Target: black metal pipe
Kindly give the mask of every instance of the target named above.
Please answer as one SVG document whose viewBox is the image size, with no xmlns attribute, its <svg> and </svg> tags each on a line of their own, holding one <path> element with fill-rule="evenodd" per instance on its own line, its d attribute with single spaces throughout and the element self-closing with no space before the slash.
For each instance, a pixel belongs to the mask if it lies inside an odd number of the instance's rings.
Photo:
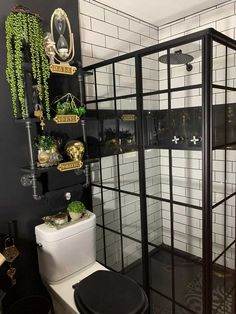
<svg viewBox="0 0 236 314">
<path fill-rule="evenodd" d="M 203 107 L 202 114 L 202 119 L 203 123 L 202 128 L 202 136 L 203 140 L 202 145 L 202 158 L 203 162 L 202 177 L 203 189 L 202 193 L 203 205 L 203 218 L 202 216 L 203 224 L 203 314 L 212 314 L 212 37 L 208 34 L 203 38 L 202 45 L 202 72 L 203 84 L 202 103 Z"/>
</svg>

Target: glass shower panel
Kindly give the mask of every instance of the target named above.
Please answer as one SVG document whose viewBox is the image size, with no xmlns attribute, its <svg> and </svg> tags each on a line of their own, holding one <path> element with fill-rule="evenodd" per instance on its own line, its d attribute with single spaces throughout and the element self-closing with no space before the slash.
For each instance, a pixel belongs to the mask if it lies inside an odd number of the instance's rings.
<svg viewBox="0 0 236 314">
<path fill-rule="evenodd" d="M 172 164 L 173 196 L 173 200 L 183 203 L 187 205 L 202 206 L 202 152 L 199 150 L 172 150 Z"/>
<path fill-rule="evenodd" d="M 170 128 L 170 145 L 172 149 L 172 164 L 173 180 L 175 181 L 173 184 L 173 198 L 178 201 L 187 203 L 194 205 L 201 206 L 201 186 L 199 180 L 202 180 L 202 156 L 201 152 L 202 144 L 202 94 L 201 89 L 197 88 L 191 89 L 171 93 L 171 101 Z"/>
<path fill-rule="evenodd" d="M 213 209 L 213 212 L 212 216 L 213 220 L 212 227 L 212 243 L 213 241 L 212 248 L 213 253 L 212 257 L 213 261 L 217 260 L 217 264 L 219 263 L 224 266 L 224 250 L 227 245 L 226 227 L 225 222 L 226 224 L 226 217 L 227 211 L 226 204 L 227 203 L 223 202 Z"/>
<path fill-rule="evenodd" d="M 104 244 L 104 232 L 103 234 L 104 229 L 98 226 L 96 228 L 96 260 L 101 263 L 104 264 L 105 264 Z"/>
<path fill-rule="evenodd" d="M 173 222 L 174 254 L 173 259 L 175 290 L 175 301 L 179 304 L 195 313 L 202 314 L 202 287 L 203 289 L 202 267 L 202 210 L 185 206 L 187 207 L 174 204 L 173 207 Z"/>
<path fill-rule="evenodd" d="M 139 177 L 138 158 L 138 154 L 137 150 L 132 152 L 125 153 L 119 155 L 119 164 L 120 184 L 120 189 L 123 191 L 134 193 L 139 193 Z"/>
<path fill-rule="evenodd" d="M 161 207 L 162 202 L 155 199 L 154 199 L 147 197 L 147 211 L 148 231 L 148 243 L 152 245 L 157 247 L 162 244 L 162 205 Z"/>
<path fill-rule="evenodd" d="M 146 149 L 145 152 L 145 166 L 146 186 L 146 194 L 151 196 L 160 197 L 161 197 L 161 163 L 160 150 L 155 148 L 156 149 Z"/>
<path fill-rule="evenodd" d="M 232 49 L 231 50 L 228 46 L 227 48 L 227 86 L 230 87 L 235 88 L 236 86 L 236 80 L 235 82 L 236 76 L 236 69 L 235 56 L 236 50 Z"/>
<path fill-rule="evenodd" d="M 212 106 L 213 116 L 212 122 L 213 124 L 213 148 L 223 148 L 220 146 L 225 145 L 225 131 L 226 125 L 225 121 L 226 109 L 225 103 L 226 99 L 226 91 L 223 89 L 219 89 L 213 88 L 212 98 L 213 108 Z"/>
<path fill-rule="evenodd" d="M 202 70 L 201 66 L 202 60 L 202 52 L 201 41 L 195 41 L 190 43 L 172 48 L 170 50 L 170 66 L 171 80 L 170 82 L 171 88 L 185 87 L 193 85 L 197 85 L 202 83 Z"/>
<path fill-rule="evenodd" d="M 96 70 L 96 78 L 97 94 L 97 98 L 100 99 L 104 99 L 115 96 L 114 95 L 113 81 L 112 66 L 112 65 L 106 65 L 108 66 L 101 67 Z"/>
<path fill-rule="evenodd" d="M 115 88 L 116 96 L 120 96 L 129 95 L 136 93 L 135 62 L 135 58 L 131 58 L 118 62 L 115 63 Z"/>
<path fill-rule="evenodd" d="M 103 225 L 103 205 L 102 200 L 103 192 L 101 187 L 93 186 L 92 187 L 92 201 L 93 211 L 96 216 L 96 220 L 97 224 L 102 225 Z"/>
<path fill-rule="evenodd" d="M 213 211 L 213 250 L 214 254 L 213 269 L 213 309 L 216 311 L 213 313 L 234 313 L 234 301 L 235 275 L 235 195 L 223 203 L 216 207 Z"/>
<path fill-rule="evenodd" d="M 103 205 L 104 225 L 105 227 L 115 231 L 120 232 L 120 211 L 121 213 L 120 204 L 119 193 L 114 191 L 103 189 Z"/>
<path fill-rule="evenodd" d="M 122 269 L 122 256 L 121 241 L 121 237 L 120 235 L 105 229 L 105 242 L 106 248 L 105 246 L 106 254 L 106 266 L 115 271 L 120 272 Z"/>
<path fill-rule="evenodd" d="M 149 273 L 150 287 L 152 291 L 154 291 L 159 294 L 159 293 L 163 296 L 170 300 L 172 297 L 172 270 L 171 255 L 168 249 L 164 247 L 160 247 L 160 249 L 149 246 L 149 251 L 151 251 L 151 253 L 149 253 Z M 161 304 L 159 304 L 159 308 L 163 308 Z"/>
<path fill-rule="evenodd" d="M 143 284 L 142 271 L 143 264 L 142 263 L 142 244 L 139 242 L 130 239 L 124 236 L 122 237 L 123 247 L 123 255 L 125 272 L 123 273 L 136 281 L 141 285 Z"/>
<path fill-rule="evenodd" d="M 226 149 L 226 175 L 225 173 L 226 179 L 226 188 L 225 186 L 226 192 L 226 197 L 231 195 L 236 192 L 236 172 L 235 174 L 236 166 L 236 147 L 235 145 L 233 146 L 227 146 Z"/>
<path fill-rule="evenodd" d="M 226 46 L 223 45 L 215 41 L 213 41 L 213 50 L 212 69 L 212 78 L 213 84 L 215 84 L 220 85 L 225 87 L 226 85 Z"/>
<path fill-rule="evenodd" d="M 85 92 L 86 102 L 92 101 L 95 100 L 95 81 L 94 70 L 92 71 L 90 71 L 90 75 L 88 75 L 84 76 L 85 88 Z M 91 104 L 86 104 L 87 109 L 96 109 L 95 103 Z"/>
<path fill-rule="evenodd" d="M 159 53 L 154 53 L 156 54 L 151 54 L 142 58 L 142 72 L 143 88 L 143 92 L 146 93 L 158 91 L 158 90 L 163 89 L 161 86 L 161 82 L 162 74 L 166 79 L 167 75 L 166 77 L 167 71 L 166 74 L 161 73 L 160 64 L 158 60 L 159 56 Z"/>
<path fill-rule="evenodd" d="M 121 193 L 121 198 L 122 212 L 121 210 L 122 218 L 122 234 L 130 237 L 131 238 L 141 241 L 141 228 L 140 207 L 140 197 L 131 194 Z"/>
<path fill-rule="evenodd" d="M 164 297 L 157 292 L 153 289 L 151 289 L 150 292 L 150 314 L 156 314 L 163 313 L 167 314 L 172 313 L 172 303 L 169 299 Z M 177 314 L 184 314 L 180 312 L 178 312 L 174 312 Z M 186 314 L 188 313 L 183 313 Z"/>
<path fill-rule="evenodd" d="M 101 158 L 101 165 L 102 185 L 105 187 L 113 188 L 118 189 L 119 185 L 118 181 L 117 166 L 117 157 L 116 155 L 112 155 L 110 156 L 106 156 Z"/>
<path fill-rule="evenodd" d="M 214 205 L 221 201 L 225 198 L 225 178 L 226 173 L 225 162 L 225 150 L 223 149 L 217 149 L 212 152 L 212 159 L 213 157 L 212 164 L 212 204 Z"/>
<path fill-rule="evenodd" d="M 131 151 L 133 151 L 137 149 L 137 111 L 136 98 L 127 98 L 125 99 L 121 99 L 116 101 L 117 109 L 117 113 L 119 133 L 118 137 L 120 148 L 120 153 L 125 153 Z"/>
<path fill-rule="evenodd" d="M 226 142 L 227 146 L 229 146 L 235 144 L 236 140 L 236 118 L 235 120 L 236 114 L 236 91 L 234 91 L 228 90 L 226 96 L 225 114 L 226 126 Z"/>
</svg>

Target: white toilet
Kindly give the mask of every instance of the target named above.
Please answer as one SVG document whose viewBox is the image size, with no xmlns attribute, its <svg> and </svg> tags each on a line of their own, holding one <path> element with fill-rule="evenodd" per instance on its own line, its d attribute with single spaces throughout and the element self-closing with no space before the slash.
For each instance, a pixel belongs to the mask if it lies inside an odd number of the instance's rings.
<svg viewBox="0 0 236 314">
<path fill-rule="evenodd" d="M 52 298 L 55 314 L 78 314 L 79 312 L 75 304 L 74 297 L 74 290 L 72 286 L 96 271 L 101 270 L 107 270 L 103 266 L 96 262 L 96 216 L 87 210 L 89 217 L 75 223 L 74 222 L 65 226 L 60 229 L 53 228 L 44 223 L 35 227 L 35 232 L 38 249 L 38 255 L 39 269 L 42 279 Z"/>
<path fill-rule="evenodd" d="M 143 314 L 147 312 L 148 306 L 148 301 L 145 293 L 141 287 L 135 282 L 129 278 L 118 273 L 108 271 L 105 267 L 96 262 L 96 216 L 87 210 L 88 217 L 76 222 L 72 222 L 59 229 L 53 228 L 46 224 L 42 224 L 35 227 L 36 240 L 38 247 L 38 255 L 39 269 L 42 279 L 52 298 L 55 314 L 92 314 Z"/>
</svg>

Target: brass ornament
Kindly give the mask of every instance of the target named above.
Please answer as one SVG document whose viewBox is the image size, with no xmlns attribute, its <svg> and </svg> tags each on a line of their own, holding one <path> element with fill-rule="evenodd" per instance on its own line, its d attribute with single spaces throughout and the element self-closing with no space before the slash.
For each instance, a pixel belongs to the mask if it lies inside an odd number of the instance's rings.
<svg viewBox="0 0 236 314">
<path fill-rule="evenodd" d="M 11 286 L 17 285 L 16 284 L 16 277 L 15 279 L 16 272 L 16 268 L 12 267 L 10 263 L 10 266 L 6 273 L 9 278 L 10 278 L 11 282 Z"/>
<path fill-rule="evenodd" d="M 40 120 L 41 121 L 40 124 L 42 131 L 44 130 L 45 126 L 44 118 L 43 115 L 41 115 Z"/>
<path fill-rule="evenodd" d="M 40 119 L 43 114 L 43 109 L 41 105 L 40 104 L 36 104 L 35 106 L 34 115 L 35 117 Z"/>
<path fill-rule="evenodd" d="M 78 123 L 80 121 L 80 117 L 77 115 L 57 115 L 52 119 L 58 124 L 63 124 Z"/>
<path fill-rule="evenodd" d="M 7 262 L 12 263 L 19 255 L 20 254 L 14 243 L 13 238 L 12 240 L 9 236 L 5 241 L 5 247 L 2 254 L 5 258 Z M 9 243 L 12 243 L 10 246 Z"/>
<path fill-rule="evenodd" d="M 84 145 L 82 142 L 76 140 L 72 140 L 67 143 L 65 147 L 66 154 L 67 154 L 71 161 L 67 162 L 60 163 L 57 168 L 58 170 L 63 172 L 65 171 L 69 171 L 69 170 L 81 168 L 83 165 L 83 160 L 82 162 L 83 155 L 85 150 Z"/>
<path fill-rule="evenodd" d="M 58 150 L 56 146 L 54 146 L 47 150 L 42 149 L 42 148 L 38 150 L 38 160 L 37 167 L 41 167 L 44 168 L 58 165 L 58 164 L 62 159 L 62 157 Z"/>
<path fill-rule="evenodd" d="M 74 75 L 77 69 L 76 67 L 68 65 L 51 64 L 50 66 L 50 70 L 52 73 L 68 75 Z"/>
<path fill-rule="evenodd" d="M 73 161 L 81 161 L 85 150 L 84 145 L 82 142 L 75 140 L 68 142 L 65 147 L 65 150 L 69 158 Z"/>
</svg>

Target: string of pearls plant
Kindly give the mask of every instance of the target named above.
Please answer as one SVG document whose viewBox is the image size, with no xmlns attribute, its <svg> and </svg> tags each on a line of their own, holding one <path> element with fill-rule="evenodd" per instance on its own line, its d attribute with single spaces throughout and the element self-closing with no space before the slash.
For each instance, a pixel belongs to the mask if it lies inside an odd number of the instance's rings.
<svg viewBox="0 0 236 314">
<path fill-rule="evenodd" d="M 28 61 L 32 63 L 32 75 L 37 85 L 40 102 L 45 104 L 45 107 L 47 118 L 50 119 L 50 106 L 48 81 L 50 74 L 48 61 L 44 50 L 43 33 L 41 23 L 39 16 L 33 14 L 26 8 L 20 7 L 11 12 L 7 18 L 5 23 L 6 35 L 7 59 L 6 77 L 9 84 L 11 93 L 14 117 L 17 118 L 19 114 L 18 102 L 20 108 L 20 112 L 23 119 L 26 119 L 25 99 L 24 80 L 23 63 L 28 56 Z"/>
</svg>

